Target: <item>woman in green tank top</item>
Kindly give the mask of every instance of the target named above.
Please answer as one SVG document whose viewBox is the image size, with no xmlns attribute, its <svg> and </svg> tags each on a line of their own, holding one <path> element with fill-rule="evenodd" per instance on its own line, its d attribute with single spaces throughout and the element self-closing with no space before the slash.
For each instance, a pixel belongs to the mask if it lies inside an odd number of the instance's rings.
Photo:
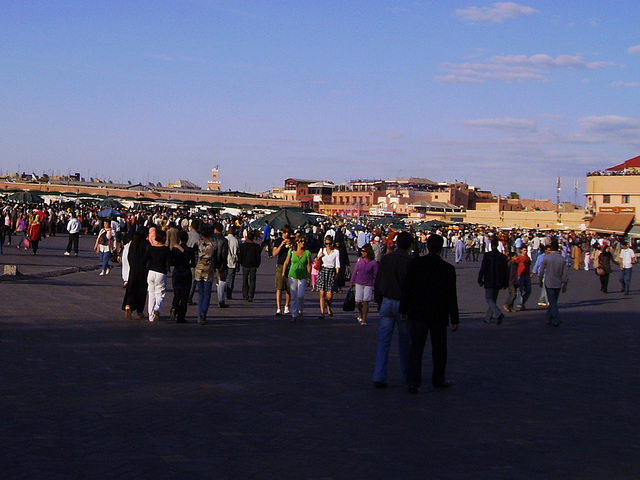
<svg viewBox="0 0 640 480">
<path fill-rule="evenodd" d="M 303 314 L 304 298 L 307 282 L 311 275 L 312 264 L 311 259 L 311 253 L 306 247 L 306 239 L 301 237 L 295 240 L 295 248 L 290 250 L 283 267 L 283 271 L 287 272 L 290 289 L 291 301 L 291 311 L 292 317 L 291 322 L 296 322 L 297 319 L 304 320 Z"/>
</svg>

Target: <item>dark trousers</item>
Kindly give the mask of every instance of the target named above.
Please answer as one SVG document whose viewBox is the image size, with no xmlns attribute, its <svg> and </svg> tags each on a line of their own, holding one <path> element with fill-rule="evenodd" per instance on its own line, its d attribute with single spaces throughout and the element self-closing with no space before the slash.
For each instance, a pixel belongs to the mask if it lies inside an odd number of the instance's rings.
<svg viewBox="0 0 640 480">
<path fill-rule="evenodd" d="M 247 267 L 243 266 L 243 280 L 242 289 L 243 299 L 247 300 L 251 300 L 254 298 L 256 287 L 256 281 L 257 267 Z"/>
<path fill-rule="evenodd" d="M 79 232 L 77 233 L 69 234 L 68 245 L 67 243 L 66 252 L 70 253 L 73 248 L 75 254 L 77 255 L 79 252 Z"/>
<path fill-rule="evenodd" d="M 232 299 L 233 290 L 234 290 L 235 279 L 237 268 L 229 268 L 228 271 L 226 283 L 226 298 L 228 299 Z"/>
<path fill-rule="evenodd" d="M 432 358 L 433 363 L 432 384 L 437 386 L 445 383 L 445 373 L 447 358 L 447 326 L 434 326 L 426 322 L 410 321 L 410 331 L 411 343 L 408 367 L 408 385 L 414 387 L 419 387 L 422 382 L 422 363 L 425 344 L 429 331 L 431 334 Z"/>
<path fill-rule="evenodd" d="M 189 298 L 190 284 L 186 287 L 180 288 L 174 288 L 174 294 L 172 302 L 172 308 L 175 312 L 177 321 L 181 322 L 185 321 L 188 305 L 188 296 Z"/>
</svg>

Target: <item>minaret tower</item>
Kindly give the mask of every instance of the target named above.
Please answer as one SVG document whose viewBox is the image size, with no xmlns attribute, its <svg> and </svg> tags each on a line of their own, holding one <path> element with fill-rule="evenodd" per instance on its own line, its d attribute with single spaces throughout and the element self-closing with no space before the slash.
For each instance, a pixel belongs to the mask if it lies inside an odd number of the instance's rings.
<svg viewBox="0 0 640 480">
<path fill-rule="evenodd" d="M 218 177 L 219 166 L 217 165 L 212 169 L 211 178 L 209 182 L 207 182 L 207 190 L 214 191 L 220 191 L 221 189 L 221 184 Z"/>
</svg>

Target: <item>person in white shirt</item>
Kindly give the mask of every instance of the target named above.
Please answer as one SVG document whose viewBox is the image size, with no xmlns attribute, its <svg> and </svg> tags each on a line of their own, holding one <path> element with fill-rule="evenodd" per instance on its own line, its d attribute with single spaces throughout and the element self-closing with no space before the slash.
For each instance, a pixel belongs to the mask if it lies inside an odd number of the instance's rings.
<svg viewBox="0 0 640 480">
<path fill-rule="evenodd" d="M 228 235 L 225 237 L 228 242 L 228 252 L 227 261 L 228 269 L 226 285 L 226 299 L 231 300 L 234 287 L 234 282 L 238 264 L 238 247 L 239 243 L 235 235 L 237 230 L 235 226 L 231 225 L 228 230 Z"/>
<path fill-rule="evenodd" d="M 81 222 L 79 221 L 75 212 L 71 212 L 71 217 L 67 224 L 67 230 L 69 233 L 69 238 L 67 246 L 64 255 L 69 256 L 73 247 L 76 258 L 78 256 L 79 250 L 79 237 L 82 226 Z"/>
<path fill-rule="evenodd" d="M 621 241 L 620 259 L 620 263 L 622 271 L 620 276 L 621 290 L 625 295 L 629 295 L 632 272 L 633 264 L 636 263 L 636 257 L 634 252 L 628 245 L 626 241 Z"/>
</svg>

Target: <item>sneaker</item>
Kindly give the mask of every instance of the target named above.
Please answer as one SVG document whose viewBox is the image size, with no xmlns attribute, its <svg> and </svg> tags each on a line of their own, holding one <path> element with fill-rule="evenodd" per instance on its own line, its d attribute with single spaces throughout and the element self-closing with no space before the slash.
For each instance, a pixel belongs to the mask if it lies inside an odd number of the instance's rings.
<svg viewBox="0 0 640 480">
<path fill-rule="evenodd" d="M 99 275 L 102 276 L 106 275 L 105 274 L 104 270 L 103 272 L 102 270 Z"/>
<path fill-rule="evenodd" d="M 282 313 L 281 309 L 277 309 L 276 313 L 274 314 L 277 316 L 281 316 L 282 314 Z"/>
<path fill-rule="evenodd" d="M 286 314 L 290 314 L 290 308 L 286 306 L 284 308 L 284 312 L 282 313 Z"/>
<path fill-rule="evenodd" d="M 110 272 L 110 268 L 107 268 L 105 272 L 105 275 L 108 275 Z"/>
<path fill-rule="evenodd" d="M 70 256 L 70 252 L 66 252 L 65 250 L 64 255 L 66 256 Z"/>
</svg>

